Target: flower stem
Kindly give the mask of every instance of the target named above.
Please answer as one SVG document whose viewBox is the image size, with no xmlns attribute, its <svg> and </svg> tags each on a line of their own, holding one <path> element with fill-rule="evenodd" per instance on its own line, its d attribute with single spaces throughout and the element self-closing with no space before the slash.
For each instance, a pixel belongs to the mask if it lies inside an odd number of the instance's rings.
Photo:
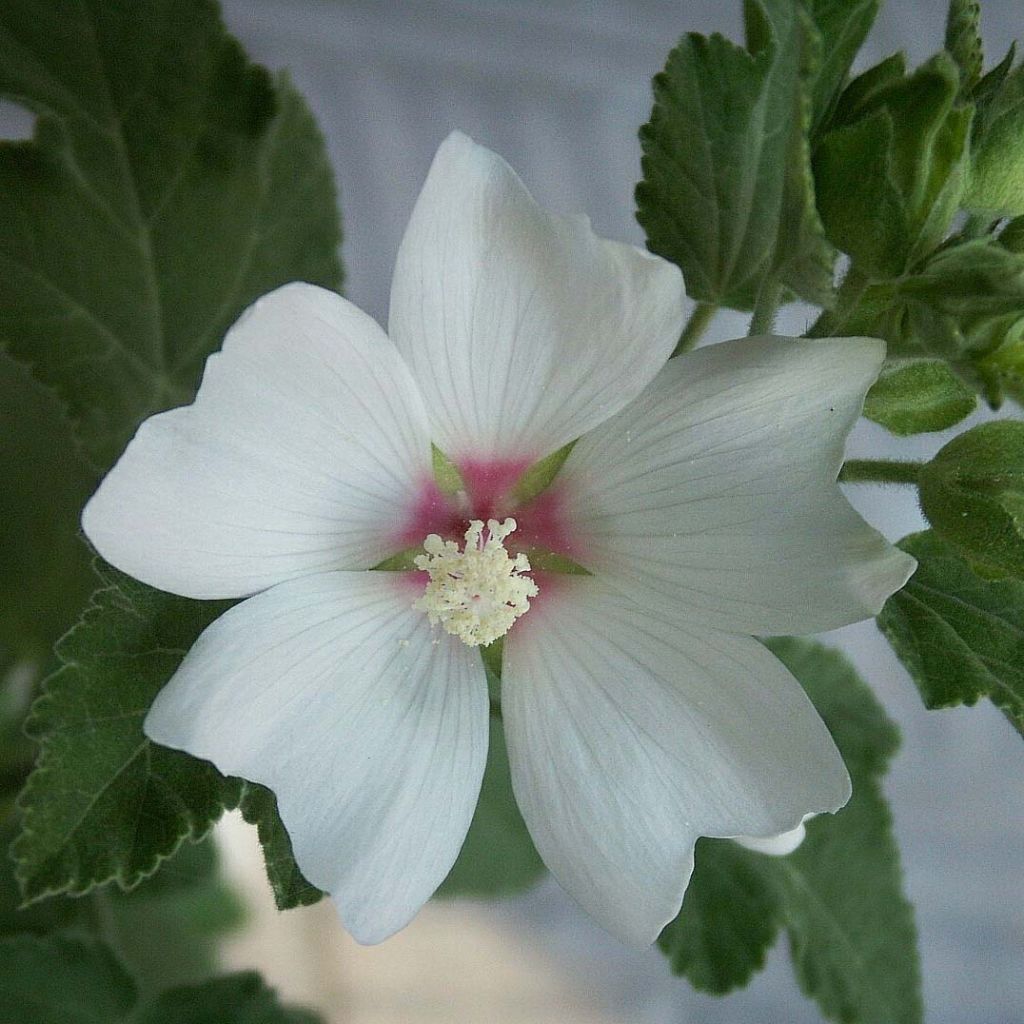
<svg viewBox="0 0 1024 1024">
<path fill-rule="evenodd" d="M 806 333 L 804 337 L 815 338 L 835 336 L 841 334 L 845 323 L 856 308 L 860 300 L 870 283 L 870 279 L 855 266 L 851 266 L 838 289 L 835 308 L 831 310 L 824 310 Z"/>
<path fill-rule="evenodd" d="M 782 292 L 782 285 L 776 278 L 769 276 L 762 281 L 755 303 L 748 333 L 751 336 L 771 333 L 774 326 L 775 319 Z"/>
<path fill-rule="evenodd" d="M 694 348 L 716 314 L 719 308 L 716 304 L 699 301 L 694 307 L 670 359 Z"/>
<path fill-rule="evenodd" d="M 920 470 L 925 466 L 925 462 L 893 460 L 851 459 L 846 461 L 842 467 L 838 478 L 840 482 L 855 483 L 898 484 L 917 485 Z"/>
</svg>

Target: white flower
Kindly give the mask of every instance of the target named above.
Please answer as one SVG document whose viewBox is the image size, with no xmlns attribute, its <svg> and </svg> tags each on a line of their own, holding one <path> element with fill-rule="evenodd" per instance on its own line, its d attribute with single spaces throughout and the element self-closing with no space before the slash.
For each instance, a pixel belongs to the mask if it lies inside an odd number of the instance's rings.
<svg viewBox="0 0 1024 1024">
<path fill-rule="evenodd" d="M 456 133 L 437 154 L 401 246 L 392 287 L 390 337 L 348 301 L 312 285 L 290 284 L 256 302 L 209 360 L 195 404 L 147 420 L 84 511 L 84 530 L 105 559 L 152 586 L 193 598 L 247 597 L 205 630 L 145 720 L 148 736 L 274 789 L 302 872 L 335 898 L 347 929 L 361 942 L 377 942 L 404 926 L 445 877 L 463 842 L 477 800 L 486 754 L 489 702 L 478 644 L 504 632 L 502 710 L 517 801 L 541 856 L 568 892 L 613 933 L 632 943 L 649 944 L 680 907 L 698 836 L 797 836 L 804 816 L 841 807 L 850 793 L 848 776 L 832 739 L 795 680 L 751 635 L 827 630 L 869 616 L 904 582 L 915 564 L 859 519 L 835 485 L 845 437 L 883 358 L 882 343 L 866 339 L 807 341 L 762 337 L 711 347 L 665 364 L 681 330 L 685 298 L 678 269 L 635 248 L 595 238 L 587 221 L 542 212 L 504 161 Z M 551 488 L 516 507 L 512 487 L 527 466 L 579 438 Z M 459 467 L 466 490 L 447 496 L 434 483 L 431 441 Z M 537 551 L 554 552 L 585 567 L 591 575 L 558 574 L 528 562 Z M 410 548 L 420 550 L 420 571 L 365 571 Z"/>
</svg>

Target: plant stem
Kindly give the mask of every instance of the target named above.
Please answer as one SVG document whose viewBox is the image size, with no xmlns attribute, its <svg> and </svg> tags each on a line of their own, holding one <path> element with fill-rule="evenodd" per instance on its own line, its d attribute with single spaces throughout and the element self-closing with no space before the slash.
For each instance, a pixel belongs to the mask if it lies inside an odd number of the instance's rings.
<svg viewBox="0 0 1024 1024">
<path fill-rule="evenodd" d="M 671 358 L 691 350 L 697 343 L 718 311 L 718 305 L 701 301 L 696 303 L 686 324 Z"/>
<path fill-rule="evenodd" d="M 782 291 L 782 285 L 776 278 L 769 276 L 762 281 L 755 303 L 749 328 L 748 335 L 768 334 L 772 331 Z"/>
<path fill-rule="evenodd" d="M 831 310 L 824 310 L 804 335 L 809 338 L 820 338 L 834 336 L 842 333 L 842 328 L 857 305 L 870 283 L 870 279 L 856 267 L 851 266 L 844 278 L 837 293 L 835 309 Z"/>
<path fill-rule="evenodd" d="M 916 485 L 921 469 L 925 466 L 925 462 L 893 460 L 851 459 L 846 461 L 842 467 L 838 478 L 840 482 L 857 483 L 895 484 Z"/>
</svg>

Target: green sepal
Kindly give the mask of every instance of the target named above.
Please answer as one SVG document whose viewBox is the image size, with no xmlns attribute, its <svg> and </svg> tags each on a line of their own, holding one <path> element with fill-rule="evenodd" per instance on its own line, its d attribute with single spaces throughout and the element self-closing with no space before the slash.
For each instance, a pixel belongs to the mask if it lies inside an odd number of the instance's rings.
<svg viewBox="0 0 1024 1024">
<path fill-rule="evenodd" d="M 510 498 L 517 506 L 527 503 L 545 491 L 553 483 L 576 443 L 572 441 L 527 468 L 515 483 L 510 492 Z"/>
<path fill-rule="evenodd" d="M 960 71 L 961 95 L 968 96 L 980 80 L 983 66 L 983 48 L 980 33 L 980 16 L 981 10 L 979 0 L 950 0 L 947 15 L 944 44 L 945 50 L 951 55 Z"/>
<path fill-rule="evenodd" d="M 978 577 L 956 548 L 942 540 L 931 530 L 905 537 L 898 546 L 918 560 L 918 569 L 903 589 L 889 598 L 876 622 L 915 683 L 927 708 L 941 708 L 975 704 L 980 697 L 989 697 L 1018 731 L 1024 733 L 1024 585 L 1015 580 L 989 581 Z"/>
<path fill-rule="evenodd" d="M 919 1024 L 922 1018 L 920 978 L 912 910 L 902 892 L 901 868 L 881 779 L 898 745 L 898 732 L 866 686 L 842 655 L 810 641 L 779 637 L 766 643 L 802 684 L 833 735 L 851 775 L 854 796 L 836 815 L 821 815 L 807 823 L 807 837 L 798 849 L 786 857 L 772 857 L 743 848 L 728 840 L 699 840 L 694 871 L 679 915 L 658 939 L 675 972 L 683 974 L 699 989 L 719 994 L 744 986 L 762 965 L 780 930 L 788 934 L 795 974 L 802 990 L 816 1001 L 827 1019 L 860 1024 Z"/>
<path fill-rule="evenodd" d="M 886 364 L 865 398 L 863 415 L 899 436 L 904 436 L 947 429 L 959 422 L 973 411 L 977 403 L 976 394 L 940 360 L 896 360 Z"/>
<path fill-rule="evenodd" d="M 1024 579 L 1024 421 L 1003 419 L 977 426 L 950 441 L 919 473 L 919 491 L 922 510 L 937 535 L 957 548 L 963 557 L 980 573 L 988 577 L 1011 576 Z"/>
<path fill-rule="evenodd" d="M 442 494 L 449 496 L 465 491 L 465 484 L 457 467 L 440 448 L 433 444 L 431 446 L 432 458 L 432 466 L 435 483 Z"/>
</svg>

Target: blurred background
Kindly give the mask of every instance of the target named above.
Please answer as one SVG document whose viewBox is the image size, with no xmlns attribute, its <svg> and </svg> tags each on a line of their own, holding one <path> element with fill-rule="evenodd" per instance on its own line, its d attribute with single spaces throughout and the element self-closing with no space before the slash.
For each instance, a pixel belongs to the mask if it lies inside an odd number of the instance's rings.
<svg viewBox="0 0 1024 1024">
<path fill-rule="evenodd" d="M 740 36 L 740 0 L 588 0 L 585 4 L 536 0 L 417 0 L 225 0 L 224 18 L 254 59 L 274 69 L 287 69 L 319 120 L 336 171 L 344 222 L 346 294 L 384 323 L 392 266 L 404 226 L 437 144 L 456 126 L 508 158 L 543 205 L 564 212 L 586 212 L 601 235 L 642 244 L 631 197 L 639 172 L 638 127 L 649 117 L 651 80 L 679 35 L 690 30 Z M 700 995 L 670 974 L 661 953 L 628 951 L 590 922 L 549 879 L 525 894 L 496 904 L 461 900 L 432 902 L 407 930 L 377 948 L 361 949 L 343 934 L 329 903 L 280 915 L 273 909 L 253 831 L 233 817 L 219 827 L 227 868 L 249 905 L 248 924 L 227 943 L 227 967 L 258 967 L 288 1000 L 317 1007 L 336 1024 L 471 1022 L 551 1024 L 813 1024 L 821 1015 L 796 989 L 783 941 L 748 989 L 721 1000 Z M 849 653 L 903 732 L 903 746 L 886 781 L 921 939 L 926 1006 L 931 1024 L 1007 1024 L 1024 1019 L 1021 886 L 1024 752 L 1006 720 L 991 707 L 929 713 L 871 622 L 824 637 Z M 944 0 L 889 0 L 859 61 L 862 67 L 899 48 L 919 61 L 942 45 Z M 859 510 L 893 540 L 923 526 L 911 494 L 863 486 L 849 491 Z M 988 64 L 995 62 L 1024 27 L 1021 0 L 985 0 L 983 19 Z M 848 452 L 925 458 L 942 446 L 946 434 L 895 442 L 872 424 L 861 424 Z M 708 336 L 711 342 L 746 333 L 746 317 L 724 313 Z M 807 325 L 800 309 L 784 310 L 780 330 L 799 335 Z"/>
</svg>

